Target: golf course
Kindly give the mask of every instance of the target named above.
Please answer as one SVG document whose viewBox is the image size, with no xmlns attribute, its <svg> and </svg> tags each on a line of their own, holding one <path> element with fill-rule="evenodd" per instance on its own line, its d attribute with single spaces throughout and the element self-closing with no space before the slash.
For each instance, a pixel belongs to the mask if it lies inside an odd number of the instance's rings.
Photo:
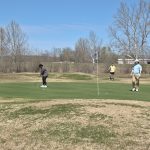
<svg viewBox="0 0 150 150">
<path fill-rule="evenodd" d="M 131 79 L 127 77 L 125 78 L 117 78 L 113 81 L 109 81 L 107 77 L 101 78 L 97 78 L 95 75 L 79 73 L 54 74 L 49 74 L 48 81 L 48 88 L 41 88 L 41 77 L 36 73 L 13 73 L 11 74 L 1 74 L 0 77 L 0 147 L 1 150 L 71 150 L 144 150 L 150 150 L 150 96 L 149 92 L 150 80 L 149 78 L 141 78 L 140 89 L 138 92 L 131 92 Z"/>
</svg>

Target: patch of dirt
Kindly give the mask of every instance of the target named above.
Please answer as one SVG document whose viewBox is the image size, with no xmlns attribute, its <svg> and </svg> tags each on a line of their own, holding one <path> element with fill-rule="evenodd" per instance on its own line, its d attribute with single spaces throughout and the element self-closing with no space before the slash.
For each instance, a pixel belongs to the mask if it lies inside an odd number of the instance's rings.
<svg viewBox="0 0 150 150">
<path fill-rule="evenodd" d="M 150 102 L 137 101 L 121 100 L 99 100 L 93 99 L 89 100 L 81 99 L 72 99 L 68 100 L 62 99 L 46 101 L 23 103 L 16 103 L 23 101 L 18 99 L 13 101 L 12 105 L 9 100 L 0 101 L 0 133 L 0 150 L 20 150 L 24 149 L 29 150 L 39 149 L 46 150 L 48 149 L 53 150 L 97 150 L 138 150 L 149 150 L 150 140 Z M 82 128 L 86 129 L 87 127 L 91 127 L 96 131 L 98 127 L 104 127 L 108 129 L 108 131 L 112 132 L 116 135 L 113 137 L 108 137 L 109 140 L 91 142 L 93 136 L 78 138 L 76 132 L 81 130 Z M 51 115 L 51 109 L 54 105 L 58 112 L 53 109 L 53 113 Z M 30 108 L 27 112 L 26 108 Z M 95 132 L 91 129 L 91 133 Z M 67 136 L 68 133 L 71 136 Z M 74 137 L 76 142 L 74 142 Z M 34 112 L 34 108 L 36 108 Z M 77 142 L 78 140 L 81 142 Z"/>
</svg>

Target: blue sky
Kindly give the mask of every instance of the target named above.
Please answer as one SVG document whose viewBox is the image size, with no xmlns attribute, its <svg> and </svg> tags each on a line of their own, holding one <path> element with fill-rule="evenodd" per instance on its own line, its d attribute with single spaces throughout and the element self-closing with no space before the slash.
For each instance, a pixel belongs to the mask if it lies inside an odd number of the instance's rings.
<svg viewBox="0 0 150 150">
<path fill-rule="evenodd" d="M 119 8 L 121 0 L 0 0 L 0 26 L 7 26 L 12 20 L 18 23 L 22 29 L 28 37 L 28 41 L 31 48 L 46 50 L 50 50 L 51 48 L 58 47 L 62 48 L 65 47 L 69 47 L 74 48 L 75 44 L 80 37 L 88 37 L 90 31 L 94 31 L 103 42 L 103 44 L 107 44 L 109 42 L 108 27 L 112 24 L 113 20 L 113 16 L 117 13 L 117 9 Z M 124 0 L 129 3 L 133 2 L 138 0 Z"/>
</svg>

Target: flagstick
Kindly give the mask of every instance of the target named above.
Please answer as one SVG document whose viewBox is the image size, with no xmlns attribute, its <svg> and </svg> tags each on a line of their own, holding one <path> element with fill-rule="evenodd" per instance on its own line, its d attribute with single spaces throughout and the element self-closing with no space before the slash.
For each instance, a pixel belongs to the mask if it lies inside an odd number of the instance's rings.
<svg viewBox="0 0 150 150">
<path fill-rule="evenodd" d="M 97 53 L 97 95 L 99 96 L 100 95 L 99 88 L 99 70 L 98 57 L 98 51 Z"/>
</svg>

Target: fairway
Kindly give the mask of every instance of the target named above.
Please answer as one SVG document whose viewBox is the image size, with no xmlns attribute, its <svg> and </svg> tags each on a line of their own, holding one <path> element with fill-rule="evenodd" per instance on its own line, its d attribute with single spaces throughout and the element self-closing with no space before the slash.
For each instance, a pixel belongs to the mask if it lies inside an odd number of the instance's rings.
<svg viewBox="0 0 150 150">
<path fill-rule="evenodd" d="M 130 90 L 131 86 L 130 84 L 120 83 L 100 83 L 99 86 L 99 95 L 98 97 L 97 90 L 97 85 L 94 83 L 81 83 L 83 82 L 77 83 L 71 82 L 67 83 L 63 82 L 53 82 L 48 84 L 48 88 L 42 88 L 40 87 L 40 83 L 36 82 L 31 82 L 27 83 L 0 83 L 0 97 L 3 98 L 7 99 L 18 98 L 26 99 L 39 100 L 62 99 L 108 99 L 133 100 L 150 101 L 149 92 L 149 85 L 141 85 L 140 90 L 139 92 L 131 92 Z"/>
</svg>

